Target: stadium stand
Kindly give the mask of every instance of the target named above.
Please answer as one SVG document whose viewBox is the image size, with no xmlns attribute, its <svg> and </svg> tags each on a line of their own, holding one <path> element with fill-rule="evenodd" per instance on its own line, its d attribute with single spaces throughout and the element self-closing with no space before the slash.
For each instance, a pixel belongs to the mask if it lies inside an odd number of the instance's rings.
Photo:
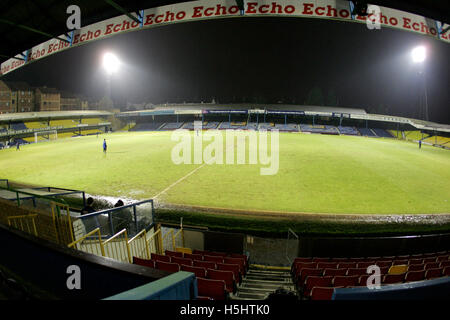
<svg viewBox="0 0 450 320">
<path fill-rule="evenodd" d="M 173 122 L 168 122 L 170 123 L 166 123 L 161 127 L 157 130 L 174 130 L 178 129 L 182 127 L 184 123 L 182 122 L 177 122 L 179 123 Z"/>
<path fill-rule="evenodd" d="M 347 135 L 359 135 L 358 129 L 357 131 L 356 128 L 353 127 L 339 126 L 338 127 L 338 131 L 339 129 L 340 134 Z"/>
<path fill-rule="evenodd" d="M 332 258 L 319 258 L 299 257 L 295 259 L 291 267 L 291 273 L 297 285 L 297 289 L 305 299 L 318 300 L 322 300 L 331 299 L 333 288 L 366 286 L 366 282 L 368 278 L 367 269 L 370 265 L 377 265 L 380 269 L 382 278 L 381 285 L 408 283 L 408 282 L 421 281 L 448 276 L 450 272 L 450 252 L 437 252 L 413 255 L 390 257 Z"/>
<path fill-rule="evenodd" d="M 280 131 L 291 132 L 299 132 L 299 126 L 296 124 L 276 124 L 275 127 L 275 129 L 278 129 Z"/>
<path fill-rule="evenodd" d="M 151 253 L 151 259 L 144 259 L 133 256 L 133 264 L 163 270 L 170 272 L 184 271 L 193 272 L 197 278 L 199 287 L 198 291 L 200 296 L 212 299 L 225 299 L 229 297 L 229 294 L 235 293 L 239 285 L 242 281 L 248 268 L 248 256 L 240 254 L 227 254 L 222 252 L 218 252 L 194 250 L 194 253 L 184 253 L 166 250 L 164 255 Z"/>
<path fill-rule="evenodd" d="M 358 132 L 359 131 L 361 136 L 374 137 L 376 137 L 376 134 L 369 128 L 358 128 Z"/>
<path fill-rule="evenodd" d="M 373 128 L 372 131 L 379 137 L 393 138 L 393 136 L 387 131 L 383 129 L 377 128 Z"/>
<path fill-rule="evenodd" d="M 221 123 L 219 122 L 205 122 L 203 126 L 204 129 L 217 129 Z"/>
<path fill-rule="evenodd" d="M 260 123 L 258 127 L 258 130 L 267 130 L 267 131 L 271 130 L 275 128 L 275 124 L 273 123 Z"/>
<path fill-rule="evenodd" d="M 159 129 L 160 127 L 164 125 L 164 123 L 153 123 L 147 122 L 149 123 L 139 123 L 137 124 L 132 128 L 128 131 L 155 131 Z"/>
<path fill-rule="evenodd" d="M 324 134 L 339 134 L 337 127 L 329 125 L 318 125 L 300 124 L 300 130 L 303 132 L 317 133 Z"/>
<path fill-rule="evenodd" d="M 419 131 L 404 131 L 404 135 L 406 140 L 408 140 L 417 141 L 425 138 L 429 136 L 429 135 L 422 133 Z"/>
<path fill-rule="evenodd" d="M 450 147 L 450 139 L 449 137 L 435 136 L 431 136 L 422 140 L 423 142 L 428 143 L 433 145 L 446 146 Z"/>
<path fill-rule="evenodd" d="M 18 131 L 21 130 L 26 130 L 27 128 L 23 122 L 18 122 L 16 123 L 11 123 L 11 129 L 14 130 Z"/>
<path fill-rule="evenodd" d="M 69 128 L 76 127 L 78 123 L 76 121 L 72 120 L 51 120 L 50 122 L 50 126 L 52 127 L 56 127 L 61 126 L 65 128 Z"/>
</svg>

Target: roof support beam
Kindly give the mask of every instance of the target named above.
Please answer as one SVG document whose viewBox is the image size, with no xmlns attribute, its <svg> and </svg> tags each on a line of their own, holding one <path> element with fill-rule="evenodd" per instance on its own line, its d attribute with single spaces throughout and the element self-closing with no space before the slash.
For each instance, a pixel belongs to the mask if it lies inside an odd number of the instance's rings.
<svg viewBox="0 0 450 320">
<path fill-rule="evenodd" d="M 138 23 L 142 22 L 138 19 L 138 18 L 134 16 L 130 13 L 128 12 L 122 7 L 116 3 L 112 0 L 102 0 L 106 3 L 110 5 L 118 11 L 127 16 L 134 21 Z"/>
<path fill-rule="evenodd" d="M 0 57 L 8 59 L 14 59 L 22 61 L 26 61 L 25 60 L 24 58 L 15 57 L 11 57 L 7 55 L 0 54 Z"/>
<path fill-rule="evenodd" d="M 5 19 L 0 18 L 0 23 L 7 24 L 24 30 L 35 33 L 45 36 L 49 38 L 53 38 L 69 43 L 71 42 L 66 39 L 62 38 L 53 36 L 53 35 L 47 33 L 24 25 L 15 23 Z"/>
</svg>

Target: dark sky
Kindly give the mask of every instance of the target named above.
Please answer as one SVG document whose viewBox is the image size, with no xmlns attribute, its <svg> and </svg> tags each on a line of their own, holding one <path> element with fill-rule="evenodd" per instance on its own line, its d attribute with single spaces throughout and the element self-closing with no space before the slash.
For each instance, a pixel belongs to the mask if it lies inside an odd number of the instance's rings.
<svg viewBox="0 0 450 320">
<path fill-rule="evenodd" d="M 311 19 L 287 18 L 235 18 L 177 24 L 124 34 L 65 51 L 29 65 L 6 76 L 6 80 L 24 80 L 35 86 L 44 85 L 100 98 L 105 94 L 106 77 L 101 67 L 101 56 L 106 51 L 114 51 L 124 63 L 120 71 L 113 79 L 113 97 L 116 103 L 125 101 L 158 103 L 167 102 L 189 102 L 210 101 L 214 98 L 221 103 L 236 102 L 287 103 L 304 104 L 311 90 L 315 87 L 320 88 L 325 98 L 331 91 L 335 93 L 339 106 L 363 108 L 369 111 L 417 118 L 421 84 L 416 65 L 411 62 L 410 53 L 415 46 L 422 44 L 427 46 L 426 74 L 430 120 L 442 123 L 450 123 L 450 45 L 427 37 L 393 29 L 369 30 L 362 24 Z"/>
</svg>

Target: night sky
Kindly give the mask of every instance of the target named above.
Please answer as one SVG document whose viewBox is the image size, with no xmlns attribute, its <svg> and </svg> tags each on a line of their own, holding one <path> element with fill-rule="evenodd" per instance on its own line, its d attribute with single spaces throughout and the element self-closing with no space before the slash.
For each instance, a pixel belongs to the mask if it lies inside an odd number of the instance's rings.
<svg viewBox="0 0 450 320">
<path fill-rule="evenodd" d="M 410 51 L 417 45 L 427 45 L 426 75 L 430 121 L 450 124 L 450 45 L 427 37 L 393 29 L 368 30 L 364 24 L 330 21 L 315 19 L 283 18 L 235 18 L 176 24 L 124 34 L 65 51 L 31 64 L 5 76 L 5 80 L 23 80 L 35 86 L 43 85 L 86 95 L 99 99 L 105 94 L 106 76 L 101 67 L 102 54 L 109 50 L 117 54 L 123 63 L 120 72 L 114 76 L 112 86 L 113 98 L 117 106 L 124 105 L 125 101 L 158 103 L 207 102 L 231 103 L 236 102 L 305 104 L 312 89 L 321 90 L 326 106 L 329 96 L 334 95 L 340 107 L 364 108 L 369 112 L 418 118 L 419 95 L 422 84 L 417 71 L 419 67 L 411 62 Z"/>
</svg>

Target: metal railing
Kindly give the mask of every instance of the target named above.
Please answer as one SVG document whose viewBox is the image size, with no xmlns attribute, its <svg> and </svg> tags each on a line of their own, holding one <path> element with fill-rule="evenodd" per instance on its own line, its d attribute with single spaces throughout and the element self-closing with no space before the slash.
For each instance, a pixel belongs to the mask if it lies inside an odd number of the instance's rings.
<svg viewBox="0 0 450 320">
<path fill-rule="evenodd" d="M 150 245 L 151 243 L 147 241 L 147 231 L 144 229 L 128 241 L 128 244 L 131 255 L 132 256 L 144 259 L 150 259 L 151 257 L 151 249 Z"/>
<path fill-rule="evenodd" d="M 105 256 L 105 251 L 103 245 L 100 229 L 96 228 L 79 239 L 69 244 L 67 247 L 72 248 L 89 253 L 101 256 Z M 96 239 L 92 236 L 97 235 Z"/>
<path fill-rule="evenodd" d="M 126 229 L 122 229 L 121 231 L 116 234 L 112 237 L 103 242 L 103 246 L 105 254 L 108 257 L 119 261 L 132 263 L 132 259 L 131 252 L 128 240 L 128 237 Z"/>
<path fill-rule="evenodd" d="M 123 229 L 127 229 L 127 232 L 130 237 L 134 237 L 136 235 L 143 229 L 149 230 L 153 226 L 154 218 L 154 209 L 153 200 L 149 199 L 131 204 L 104 210 L 88 214 L 83 215 L 79 217 L 83 222 L 86 228 L 86 233 L 96 228 L 100 228 L 102 234 L 105 235 L 112 236 Z"/>
<path fill-rule="evenodd" d="M 7 222 L 9 227 L 12 227 L 21 231 L 38 236 L 38 232 L 36 227 L 35 218 L 39 215 L 35 214 L 28 214 L 30 215 L 11 216 L 7 217 Z"/>
</svg>

